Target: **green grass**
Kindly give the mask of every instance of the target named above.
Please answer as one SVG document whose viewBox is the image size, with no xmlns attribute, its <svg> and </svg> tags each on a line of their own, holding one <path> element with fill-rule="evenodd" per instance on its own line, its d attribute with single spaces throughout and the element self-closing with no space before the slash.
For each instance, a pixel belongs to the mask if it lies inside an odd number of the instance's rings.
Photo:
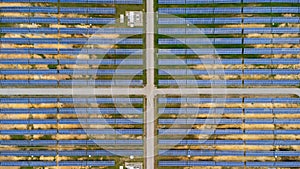
<svg viewBox="0 0 300 169">
<path fill-rule="evenodd" d="M 24 140 L 27 138 L 23 135 L 12 135 L 10 136 L 11 140 Z"/>
<path fill-rule="evenodd" d="M 35 167 L 20 167 L 20 169 L 33 169 Z"/>
<path fill-rule="evenodd" d="M 48 67 L 50 69 L 57 69 L 57 66 L 59 65 L 55 64 L 49 64 Z"/>
</svg>

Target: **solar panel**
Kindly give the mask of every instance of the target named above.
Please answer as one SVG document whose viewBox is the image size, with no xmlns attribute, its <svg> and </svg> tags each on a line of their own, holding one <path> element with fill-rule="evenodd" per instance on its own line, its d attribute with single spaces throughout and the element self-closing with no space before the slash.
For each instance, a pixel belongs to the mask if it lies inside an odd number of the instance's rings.
<svg viewBox="0 0 300 169">
<path fill-rule="evenodd" d="M 275 29 L 273 28 L 269 28 L 265 27 L 267 28 L 244 28 L 244 34 L 259 33 L 272 33 L 272 29 Z"/>
<path fill-rule="evenodd" d="M 243 145 L 244 143 L 244 141 L 242 140 L 215 140 L 215 144 L 218 145 Z"/>
<path fill-rule="evenodd" d="M 115 14 L 115 8 L 79 8 L 61 7 L 60 9 L 60 13 L 77 13 L 94 14 Z"/>
<path fill-rule="evenodd" d="M 272 33 L 282 33 L 280 34 L 285 33 L 289 33 L 293 34 L 294 33 L 299 33 L 300 30 L 298 28 L 292 27 L 275 27 L 273 28 L 272 29 Z"/>
<path fill-rule="evenodd" d="M 159 119 L 158 122 L 160 124 L 242 124 L 242 119 Z"/>
<path fill-rule="evenodd" d="M 158 0 L 158 4 L 185 4 L 185 0 Z"/>
<path fill-rule="evenodd" d="M 225 161 L 227 162 L 216 162 L 216 166 L 222 166 L 227 167 L 225 166 L 232 167 L 243 167 L 244 166 L 244 162 L 229 162 Z"/>
<path fill-rule="evenodd" d="M 272 134 L 273 136 L 274 132 L 273 130 L 245 130 L 245 134 L 250 134 L 265 135 Z"/>
<path fill-rule="evenodd" d="M 131 145 L 138 144 L 138 141 L 142 141 L 140 140 L 61 140 L 60 139 L 59 144 L 64 145 L 95 145 L 99 144 L 104 145 L 119 145 L 119 144 L 121 145 L 122 144 L 117 141 L 123 142 L 124 145 L 128 145 L 133 144 Z M 129 141 L 130 143 L 127 142 Z M 130 142 L 131 141 L 133 142 Z"/>
<path fill-rule="evenodd" d="M 3 166 L 20 166 L 24 167 L 37 166 L 56 166 L 56 162 L 54 161 L 1 161 L 0 165 Z"/>
<path fill-rule="evenodd" d="M 55 0 L 2 0 L 2 2 L 20 2 L 18 3 L 27 2 L 37 2 L 52 3 L 56 3 L 59 1 Z"/>
<path fill-rule="evenodd" d="M 253 64 L 267 64 L 265 65 L 270 64 L 271 64 L 272 60 L 273 59 L 244 59 L 244 64 L 248 65 Z"/>
<path fill-rule="evenodd" d="M 267 167 L 274 166 L 275 162 L 246 162 L 246 166 L 253 167 Z"/>
<path fill-rule="evenodd" d="M 214 156 L 215 155 L 215 151 L 209 150 L 189 150 L 188 153 L 189 155 L 194 156 Z"/>
<path fill-rule="evenodd" d="M 134 150 L 130 151 L 126 150 L 108 150 L 110 151 L 104 150 L 87 150 L 89 151 L 83 150 L 69 150 L 67 151 L 60 151 L 57 153 L 61 156 L 89 156 L 87 155 L 96 156 L 115 156 L 119 155 L 126 156 L 134 155 L 135 156 L 139 156 L 143 155 L 143 151 L 141 150 Z"/>
<path fill-rule="evenodd" d="M 271 7 L 244 7 L 243 9 L 243 13 L 270 13 L 272 12 Z"/>
<path fill-rule="evenodd" d="M 274 124 L 274 120 L 272 119 L 245 119 L 245 124 Z"/>
<path fill-rule="evenodd" d="M 298 140 L 274 140 L 274 145 L 300 145 L 300 141 Z"/>
<path fill-rule="evenodd" d="M 245 144 L 248 145 L 273 145 L 274 144 L 274 140 L 262 140 L 264 141 L 260 140 L 245 140 Z"/>
<path fill-rule="evenodd" d="M 296 114 L 300 111 L 296 108 L 274 108 L 273 111 L 274 114 Z"/>
<path fill-rule="evenodd" d="M 158 164 L 160 166 L 188 166 L 187 161 L 159 161 Z"/>
<path fill-rule="evenodd" d="M 275 165 L 273 166 L 280 167 L 298 167 L 300 164 L 300 162 L 296 161 L 290 161 L 288 162 L 275 162 Z"/>
<path fill-rule="evenodd" d="M 43 150 L 45 151 L 2 151 L 0 152 L 1 156 L 47 156 L 45 157 L 50 156 L 55 156 L 57 155 L 56 151 L 47 151 Z"/>
<path fill-rule="evenodd" d="M 0 134 L 3 135 L 52 135 L 57 134 L 57 130 L 54 130 L 51 129 L 47 130 L 0 130 Z"/>
<path fill-rule="evenodd" d="M 60 18 L 60 23 L 63 24 L 115 24 L 115 18 Z"/>
<path fill-rule="evenodd" d="M 115 166 L 115 162 L 113 161 L 61 161 L 57 164 L 60 166 Z"/>
<path fill-rule="evenodd" d="M 273 151 L 246 151 L 246 156 L 275 156 L 275 152 Z"/>
</svg>

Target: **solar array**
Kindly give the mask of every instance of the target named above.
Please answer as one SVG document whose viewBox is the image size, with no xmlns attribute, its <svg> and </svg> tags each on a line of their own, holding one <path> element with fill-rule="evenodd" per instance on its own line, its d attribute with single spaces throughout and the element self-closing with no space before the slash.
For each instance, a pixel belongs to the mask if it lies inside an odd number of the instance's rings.
<svg viewBox="0 0 300 169">
<path fill-rule="evenodd" d="M 124 97 L 94 97 L 96 98 L 62 96 L 58 97 L 31 97 L 29 98 L 16 96 L 14 97 L 4 97 L 0 98 L 0 114 L 1 118 L 0 123 L 1 128 L 0 133 L 1 137 L 0 144 L 2 148 L 0 152 L 0 156 L 4 158 L 16 158 L 9 161 L 1 160 L 0 165 L 10 167 L 14 166 L 27 167 L 33 166 L 40 167 L 63 166 L 94 166 L 98 167 L 113 166 L 117 164 L 115 157 L 123 156 L 129 159 L 129 156 L 144 157 L 143 142 L 143 126 L 144 98 L 136 96 L 128 98 Z M 34 157 L 48 157 L 45 159 L 33 160 Z M 11 150 L 6 148 L 11 146 Z M 21 160 L 26 158 L 26 162 Z"/>
<path fill-rule="evenodd" d="M 270 75 L 283 74 L 287 75 L 292 74 L 300 74 L 300 70 L 290 69 L 260 69 L 242 70 L 226 69 L 228 70 L 209 70 L 205 71 L 201 70 L 196 70 L 176 69 L 160 69 L 158 73 L 160 74 L 158 75 L 170 75 L 174 76 L 179 75 L 220 75 L 224 74 L 227 75 L 239 75 L 246 74 L 250 75 L 261 74 Z"/>
<path fill-rule="evenodd" d="M 300 50 L 297 46 L 300 42 L 299 33 L 300 33 L 299 16 L 300 9 L 298 0 L 172 0 L 168 1 L 164 0 L 158 0 L 158 5 L 157 9 L 158 15 L 157 24 L 158 24 L 156 40 L 157 46 L 157 63 L 158 67 L 156 84 L 161 87 L 216 87 L 216 86 L 249 88 L 250 87 L 267 87 L 272 86 L 276 87 L 280 86 L 285 87 L 298 87 L 300 83 L 298 67 Z"/>
<path fill-rule="evenodd" d="M 119 16 L 117 9 L 121 6 L 127 7 L 128 11 L 132 6 L 143 9 L 143 0 L 97 0 L 71 1 L 65 0 L 61 1 L 53 0 L 4 0 L 1 9 L 2 15 L 0 19 L 1 26 L 0 31 L 1 36 L 0 43 L 3 45 L 0 50 L 0 67 L 6 67 L 0 71 L 1 76 L 0 83 L 1 87 L 7 87 L 11 86 L 18 87 L 58 87 L 84 86 L 88 85 L 97 87 L 120 86 L 141 87 L 145 84 L 144 71 L 144 52 L 143 48 L 144 44 L 144 27 L 128 27 L 127 23 L 121 24 L 116 22 L 116 16 Z"/>
<path fill-rule="evenodd" d="M 77 64 L 82 65 L 143 65 L 143 60 L 141 59 L 1 59 L 0 62 L 0 64 L 5 65 L 9 65 L 13 64 L 24 65 L 28 64 L 35 65 L 47 65 L 52 64 L 69 65 L 73 65 Z"/>
<path fill-rule="evenodd" d="M 292 54 L 296 55 L 300 53 L 300 49 L 298 48 L 216 48 L 218 49 L 210 48 L 194 48 L 190 49 L 159 49 L 158 51 L 158 55 L 208 55 L 206 54 L 215 55 L 228 55 L 243 54 L 248 55 L 263 54 L 267 54 L 271 55 L 280 54 L 284 55 L 285 54 Z"/>
<path fill-rule="evenodd" d="M 0 29 L 0 33 L 4 33 L 23 34 L 36 34 L 40 33 L 49 34 L 59 34 L 57 33 L 64 34 L 126 34 L 124 35 L 129 34 L 127 35 L 134 34 L 141 34 L 143 33 L 143 29 L 141 28 L 100 28 L 102 29 L 94 28 L 45 28 L 13 28 L 1 27 Z"/>
<path fill-rule="evenodd" d="M 294 58 L 296 59 L 159 59 L 158 62 L 159 65 L 164 65 L 162 66 L 169 65 L 188 65 L 207 64 L 213 64 L 217 65 L 221 64 L 228 65 L 239 65 L 243 64 L 243 60 L 245 65 L 275 65 L 273 66 L 280 65 L 287 65 L 291 64 L 295 65 L 300 64 L 300 59 Z"/>
<path fill-rule="evenodd" d="M 165 25 L 169 25 L 176 24 L 174 25 L 189 24 L 197 25 L 200 24 L 218 24 L 216 25 L 223 24 L 248 24 L 261 23 L 265 24 L 278 23 L 299 23 L 299 17 L 253 17 L 249 18 L 159 18 L 158 23 L 158 24 Z"/>
<path fill-rule="evenodd" d="M 174 35 L 178 34 L 180 35 L 184 34 L 189 35 L 193 34 L 195 35 L 200 34 L 204 35 L 217 34 L 245 34 L 264 33 L 272 33 L 285 34 L 283 33 L 291 34 L 295 34 L 299 33 L 300 29 L 296 27 L 264 27 L 262 28 L 258 27 L 256 28 L 159 28 L 158 31 L 159 34 L 168 35 Z"/>
<path fill-rule="evenodd" d="M 243 38 L 245 39 L 241 38 L 178 38 L 174 39 L 170 38 L 161 38 L 158 40 L 158 44 L 161 45 L 167 45 L 186 44 L 191 44 L 189 45 L 196 44 L 216 44 L 214 45 L 223 44 L 299 44 L 300 42 L 300 38 Z"/>
<path fill-rule="evenodd" d="M 285 76 L 294 75 L 296 76 L 300 74 L 300 70 L 296 69 L 246 69 L 242 70 L 234 69 L 229 69 L 221 70 L 223 69 L 215 70 L 206 70 L 184 69 L 161 69 L 158 71 L 158 75 L 163 76 L 168 76 L 182 78 L 180 77 L 192 78 L 189 80 L 182 80 L 178 79 L 174 80 L 158 80 L 159 85 L 164 86 L 201 86 L 205 87 L 216 86 L 237 86 L 241 87 L 246 86 L 275 86 L 279 85 L 284 86 L 297 86 L 300 84 L 300 80 L 246 80 L 248 79 L 242 80 L 200 80 L 192 79 L 193 77 L 202 76 L 210 76 L 208 77 L 217 76 L 274 76 Z"/>
<path fill-rule="evenodd" d="M 223 8 L 225 7 L 222 7 L 218 8 L 159 8 L 158 11 L 159 14 L 229 14 L 237 14 L 246 13 L 244 14 L 251 13 L 299 13 L 299 7 L 231 7 Z"/>
<path fill-rule="evenodd" d="M 55 38 L 1 38 L 0 41 L 3 44 L 58 44 L 56 43 L 64 44 L 111 44 L 123 44 L 138 45 L 142 45 L 142 39 L 137 38 L 127 39 L 119 39 L 121 38 L 113 39 L 107 39 L 109 38 L 104 39 L 100 38 L 94 39 L 80 38 L 59 38 L 61 39 Z"/>
<path fill-rule="evenodd" d="M 61 13 L 75 13 L 94 14 L 115 14 L 115 8 L 79 8 L 63 7 L 59 9 L 54 7 L 4 7 L 0 10 L 2 10 L 2 12 L 6 12 L 8 13 L 10 12 L 15 13 L 13 12 L 22 13 L 58 13 L 58 11 Z"/>
<path fill-rule="evenodd" d="M 273 86 L 282 86 L 289 87 L 298 86 L 300 82 L 299 80 L 159 80 L 157 85 L 164 87 L 198 87 L 254 87 Z"/>
<path fill-rule="evenodd" d="M 158 0 L 158 4 L 164 5 L 167 4 L 175 4 L 179 5 L 184 4 L 223 4 L 234 3 L 232 4 L 241 3 L 299 3 L 300 1 L 298 0 Z"/>
<path fill-rule="evenodd" d="M 189 96 L 175 96 L 170 95 L 166 97 L 161 96 L 157 98 L 157 111 L 159 116 L 156 122 L 157 126 L 158 140 L 158 168 L 171 167 L 181 168 L 185 167 L 208 166 L 237 167 L 297 167 L 299 163 L 298 159 L 300 152 L 299 146 L 300 142 L 296 137 L 300 134 L 299 125 L 299 98 L 289 95 L 260 96 L 246 95 L 235 96 L 229 94 L 224 99 L 222 95 L 215 95 L 211 99 L 207 95 Z"/>
<path fill-rule="evenodd" d="M 210 161 L 161 161 L 159 164 L 159 166 L 179 166 L 177 167 L 183 166 L 181 167 L 188 166 L 192 167 L 195 166 L 216 166 L 235 167 L 244 167 L 242 166 L 251 167 L 298 167 L 300 164 L 300 163 L 296 161 L 288 162 L 245 162 L 247 163 L 239 162 L 228 162 L 222 161 L 218 162 Z"/>
<path fill-rule="evenodd" d="M 43 167 L 62 166 L 95 166 L 99 167 L 110 166 L 115 166 L 115 162 L 113 161 L 61 161 L 57 163 L 58 162 L 52 161 L 2 161 L 0 164 L 1 166 L 14 167 L 12 166 L 27 167 Z"/>
<path fill-rule="evenodd" d="M 75 1 L 67 0 L 3 0 L 0 2 L 11 3 L 56 3 L 60 2 L 61 3 L 83 3 L 100 4 L 143 4 L 143 1 L 141 0 L 79 0 Z"/>
</svg>

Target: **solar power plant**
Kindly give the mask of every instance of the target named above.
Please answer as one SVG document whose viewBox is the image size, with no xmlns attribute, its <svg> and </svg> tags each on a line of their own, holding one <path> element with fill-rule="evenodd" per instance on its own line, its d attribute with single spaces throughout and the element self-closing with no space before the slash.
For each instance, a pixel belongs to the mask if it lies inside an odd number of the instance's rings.
<svg viewBox="0 0 300 169">
<path fill-rule="evenodd" d="M 300 140 L 296 138 L 300 133 L 299 126 L 299 107 L 300 99 L 294 95 L 255 96 L 253 95 L 227 95 L 225 100 L 223 95 L 214 95 L 214 99 L 207 95 L 192 95 L 186 96 L 171 95 L 167 96 L 158 96 L 156 100 L 158 117 L 156 121 L 157 127 L 157 133 L 158 155 L 156 159 L 159 168 L 165 168 L 172 167 L 176 168 L 219 167 L 247 167 L 291 168 L 296 167 L 300 164 L 298 159 L 300 152 L 299 146 Z"/>
<path fill-rule="evenodd" d="M 298 0 L 157 0 L 157 22 L 158 26 L 157 31 L 156 45 L 158 49 L 156 62 L 158 67 L 156 84 L 161 87 L 196 87 L 203 88 L 226 87 L 233 88 L 282 87 L 286 88 L 299 87 L 299 56 L 300 52 L 299 47 L 299 36 L 300 26 L 299 17 L 300 9 Z"/>
<path fill-rule="evenodd" d="M 283 169 L 300 168 L 300 0 L 0 0 L 0 87 L 0 169 L 176 169 Z"/>
<path fill-rule="evenodd" d="M 96 98 L 62 96 L 58 97 L 51 96 L 45 97 L 1 97 L 0 121 L 1 149 L 0 153 L 1 159 L 0 166 L 5 167 L 12 167 L 16 166 L 23 167 L 62 167 L 67 166 L 72 167 L 90 167 L 113 168 L 119 165 L 130 158 L 130 156 L 134 156 L 136 162 L 143 162 L 144 151 L 143 147 L 144 143 L 143 136 L 144 132 L 142 124 L 144 123 L 144 98 L 140 96 L 130 97 L 130 98 L 122 96 L 116 97 L 94 97 Z"/>
<path fill-rule="evenodd" d="M 120 14 L 125 15 L 126 11 L 139 11 L 144 9 L 144 0 L 81 0 L 77 1 L 61 0 L 1 0 L 0 33 L 0 41 L 1 45 L 0 56 L 0 65 L 1 87 L 26 87 L 43 88 L 47 87 L 58 88 L 66 88 L 74 86 L 79 87 L 86 86 L 103 87 L 118 86 L 141 87 L 145 85 L 144 45 L 144 27 L 142 25 L 131 27 L 125 22 L 120 20 Z"/>
</svg>

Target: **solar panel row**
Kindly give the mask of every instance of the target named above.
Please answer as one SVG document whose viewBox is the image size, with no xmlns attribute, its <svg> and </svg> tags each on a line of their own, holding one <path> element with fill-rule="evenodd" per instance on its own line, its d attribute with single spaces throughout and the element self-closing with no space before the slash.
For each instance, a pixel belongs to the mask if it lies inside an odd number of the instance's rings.
<svg viewBox="0 0 300 169">
<path fill-rule="evenodd" d="M 244 110 L 245 114 L 298 114 L 299 112 L 300 111 L 296 108 L 275 108 L 271 109 L 259 108 L 245 108 Z"/>
<path fill-rule="evenodd" d="M 60 151 L 56 151 L 46 150 L 44 151 L 2 151 L 0 152 L 0 156 L 18 156 L 16 157 L 23 156 L 58 156 L 56 155 L 63 156 L 120 156 L 118 155 L 127 156 L 133 155 L 136 156 L 141 156 L 143 155 L 143 151 L 141 150 L 130 150 L 132 151 L 124 150 L 76 150 Z"/>
<path fill-rule="evenodd" d="M 70 55 L 81 54 L 102 54 L 121 55 L 141 55 L 143 54 L 143 50 L 141 49 L 89 49 L 85 48 L 79 49 L 72 48 L 66 49 L 68 48 L 63 48 L 59 50 L 55 48 L 1 48 L 0 50 L 0 54 L 66 54 Z"/>
<path fill-rule="evenodd" d="M 121 107 L 123 108 L 34 108 L 28 109 L 24 108 L 20 109 L 7 109 L 5 108 L 0 110 L 0 114 L 141 114 L 143 113 L 143 109 L 141 108 L 125 108 Z"/>
<path fill-rule="evenodd" d="M 74 8 L 60 7 L 59 10 L 60 13 L 73 13 L 90 14 L 114 14 L 116 13 L 116 9 L 114 8 Z"/>
<path fill-rule="evenodd" d="M 115 8 L 84 8 L 86 7 L 80 8 L 73 8 L 67 7 L 69 8 L 63 7 L 59 8 L 55 7 L 2 7 L 1 11 L 3 12 L 22 13 L 69 13 L 88 14 L 115 14 L 116 11 Z"/>
<path fill-rule="evenodd" d="M 46 18 L 38 17 L 27 17 L 29 18 L 21 17 L 1 17 L 0 19 L 0 23 L 36 23 L 55 24 L 59 23 L 62 24 L 115 24 L 115 18 L 58 18 L 50 17 Z"/>
<path fill-rule="evenodd" d="M 159 161 L 158 165 L 161 166 L 203 166 L 229 166 L 234 167 L 232 166 L 237 166 L 244 167 L 242 166 L 257 167 L 296 167 L 300 165 L 300 162 L 295 161 L 283 162 L 241 162 L 231 162 L 223 161 L 225 162 L 205 161 Z"/>
<path fill-rule="evenodd" d="M 242 44 L 242 38 L 178 38 L 174 39 L 168 38 L 161 38 L 159 39 L 158 40 L 158 44 L 163 45 L 169 45 L 186 44 Z"/>
<path fill-rule="evenodd" d="M 203 24 L 240 24 L 245 23 L 243 24 L 262 23 L 266 23 L 264 24 L 271 23 L 299 23 L 299 17 L 263 17 L 239 18 L 235 18 L 231 17 L 233 18 L 159 18 L 158 20 L 158 24 L 165 25 L 170 25 L 174 24 L 178 25 L 183 24 L 196 24 L 194 25 Z"/>
<path fill-rule="evenodd" d="M 275 118 L 259 119 L 244 119 L 240 118 L 228 119 L 220 119 L 216 118 L 210 119 L 200 119 L 190 118 L 186 119 L 180 118 L 176 118 L 178 119 L 160 119 L 158 120 L 158 124 L 169 125 L 177 124 L 180 125 L 206 124 L 300 124 L 300 119 L 279 119 Z"/>
<path fill-rule="evenodd" d="M 213 8 L 207 7 L 209 8 L 159 8 L 158 11 L 159 14 L 239 14 L 246 13 L 244 14 L 257 13 L 299 13 L 299 7 L 231 7 L 223 8 L 219 7 Z"/>
<path fill-rule="evenodd" d="M 296 135 L 300 134 L 300 130 L 256 130 L 244 130 L 244 131 L 240 129 L 217 129 L 213 130 L 205 129 L 207 130 L 189 129 L 158 129 L 158 134 L 161 135 L 200 135 L 198 134 L 205 135 L 213 135 L 211 134 L 218 135 L 238 135 L 242 134 L 255 135 Z"/>
<path fill-rule="evenodd" d="M 198 55 L 205 54 L 220 54 L 218 55 L 225 54 L 251 54 L 299 54 L 300 52 L 300 48 L 195 48 L 193 49 L 158 49 L 158 54 L 161 55 L 195 55 L 200 54 Z"/>
<path fill-rule="evenodd" d="M 250 65 L 255 64 L 259 64 L 276 65 L 281 64 L 286 65 L 291 64 L 293 65 L 300 64 L 300 59 L 293 58 L 275 59 L 248 59 L 244 58 L 246 59 L 241 59 L 159 59 L 158 62 L 159 65 L 188 65 L 207 64 L 217 64 L 215 65 L 223 64 L 225 65 L 230 64 L 234 65 L 241 64 Z M 1 64 L 1 59 L 0 62 Z M 243 61 L 243 60 L 244 60 L 244 64 Z"/>
<path fill-rule="evenodd" d="M 27 124 L 25 125 L 34 124 L 101 124 L 105 125 L 106 124 L 112 124 L 110 125 L 116 124 L 120 125 L 131 124 L 143 124 L 143 120 L 141 119 L 132 119 L 134 118 L 127 119 L 129 118 L 123 119 L 102 119 L 104 118 L 96 119 L 82 119 L 78 118 L 80 119 L 58 119 L 60 120 L 54 119 L 28 119 L 24 120 L 18 119 L 0 120 L 0 124 L 4 125 L 19 124 Z"/>
<path fill-rule="evenodd" d="M 116 140 L 96 140 L 93 139 L 89 140 L 2 140 L 0 141 L 1 145 L 12 146 L 42 146 L 61 145 L 141 145 L 143 144 L 143 140 L 133 140 L 129 139 L 125 140 L 120 139 Z"/>
<path fill-rule="evenodd" d="M 1 86 L 62 86 L 60 87 L 69 86 L 143 86 L 143 80 L 1 80 L 0 83 Z"/>
<path fill-rule="evenodd" d="M 242 48 L 196 48 L 192 49 L 158 49 L 158 55 L 188 55 L 205 54 L 242 54 L 243 51 Z"/>
<path fill-rule="evenodd" d="M 158 4 L 193 4 L 218 4 L 237 3 L 299 3 L 300 1 L 298 0 L 158 0 Z"/>
<path fill-rule="evenodd" d="M 259 98 L 243 98 L 245 99 L 239 98 L 205 98 L 187 97 L 183 97 L 179 98 L 173 97 L 169 97 L 165 98 L 158 98 L 158 103 L 161 104 L 162 104 L 189 103 L 189 104 L 196 103 L 220 103 L 224 102 L 225 103 L 243 103 L 241 102 L 248 103 L 300 103 L 300 98 L 288 98 L 284 97 L 278 98 L 263 98 L 265 97 Z"/>
<path fill-rule="evenodd" d="M 158 102 L 159 104 L 172 103 L 190 103 L 188 104 L 197 103 L 215 103 L 219 102 L 230 103 L 242 103 L 243 100 L 240 98 L 202 98 L 188 97 L 174 98 L 168 97 L 166 98 L 158 98 Z"/>
<path fill-rule="evenodd" d="M 201 34 L 205 35 L 210 34 L 242 34 L 265 33 L 278 33 L 276 34 L 288 33 L 292 34 L 300 32 L 300 29 L 296 27 L 265 27 L 261 28 L 158 28 L 158 33 L 161 34 L 169 35 L 178 34 Z"/>
<path fill-rule="evenodd" d="M 58 165 L 56 161 L 1 161 L 0 164 L 0 166 L 12 166 L 31 167 L 36 167 L 40 166 L 44 167 L 49 166 L 115 166 L 115 162 L 113 161 L 60 161 L 59 160 Z"/>
<path fill-rule="evenodd" d="M 159 80 L 158 83 L 158 85 L 165 86 L 208 86 L 206 87 L 213 86 L 240 86 L 242 85 L 242 81 L 240 80 L 225 80 L 227 81 L 222 80 L 218 81 L 202 80 Z"/>
<path fill-rule="evenodd" d="M 4 65 L 11 64 L 26 64 L 24 65 L 31 64 L 29 65 L 38 64 L 44 65 L 55 64 L 53 65 L 57 64 L 64 65 L 64 64 L 73 65 L 73 64 L 80 65 L 88 64 L 89 65 L 133 65 L 143 65 L 143 60 L 141 59 L 0 59 L 0 64 L 6 64 Z"/>
<path fill-rule="evenodd" d="M 228 151 L 208 150 L 159 150 L 159 155 L 162 156 L 189 156 L 187 155 L 194 156 L 245 156 L 273 156 L 273 157 L 277 156 L 281 157 L 286 156 L 299 156 L 300 152 L 298 151 L 244 151 Z"/>
<path fill-rule="evenodd" d="M 3 44 L 118 44 L 135 45 L 139 45 L 143 44 L 143 40 L 140 38 L 129 38 L 125 39 L 119 38 L 112 39 L 106 38 L 89 38 L 91 39 L 85 38 L 0 38 L 0 42 Z"/>
<path fill-rule="evenodd" d="M 46 70 L 38 69 L 21 69 L 7 69 L 3 70 L 0 70 L 0 74 L 5 75 L 56 75 L 60 74 L 65 75 L 133 75 L 141 75 L 143 74 L 143 70 L 141 69 L 86 69 L 88 70 L 80 69 L 62 69 L 58 70 L 52 69 L 44 69 Z"/>
<path fill-rule="evenodd" d="M 257 86 L 280 86 L 278 85 L 285 86 L 295 86 L 299 85 L 300 81 L 298 80 L 244 80 L 244 85 L 247 86 L 254 86 L 252 85 Z"/>
<path fill-rule="evenodd" d="M 300 42 L 300 38 L 175 38 L 162 38 L 158 39 L 158 44 L 161 45 L 169 45 L 188 44 L 299 44 Z"/>
<path fill-rule="evenodd" d="M 243 84 L 246 86 L 293 86 L 297 86 L 300 84 L 300 80 L 213 80 L 215 81 L 207 80 L 159 80 L 158 83 L 159 85 L 164 86 L 204 86 L 208 87 L 215 86 L 213 87 L 236 86 L 242 86 Z"/>
<path fill-rule="evenodd" d="M 187 69 L 159 69 L 158 74 L 161 75 L 169 75 L 174 76 L 178 75 L 183 76 L 183 75 L 187 76 L 200 75 L 243 75 L 241 74 L 250 75 L 260 74 L 265 75 L 283 75 L 296 74 L 294 75 L 300 74 L 300 70 L 296 69 L 246 69 L 242 70 L 238 69 L 230 69 L 220 70 L 222 69 L 216 70 L 207 70 Z"/>
<path fill-rule="evenodd" d="M 243 112 L 246 114 L 299 114 L 300 112 L 297 108 L 274 108 L 270 109 L 262 108 L 243 108 L 245 109 L 239 108 L 193 108 L 187 107 L 189 108 L 159 108 L 158 111 L 159 114 L 218 114 L 242 114 Z"/>
<path fill-rule="evenodd" d="M 0 135 L 54 135 L 58 134 L 65 135 L 87 135 L 85 134 L 94 135 L 137 135 L 141 135 L 143 134 L 143 130 L 141 129 L 62 129 L 58 130 L 54 129 L 47 129 L 43 130 L 37 129 L 35 130 L 0 130 Z"/>
<path fill-rule="evenodd" d="M 244 111 L 243 110 L 242 108 L 207 108 L 194 108 L 189 107 L 185 108 L 159 108 L 158 111 L 159 114 L 194 114 L 217 114 L 215 113 L 222 114 L 240 114 Z"/>
<path fill-rule="evenodd" d="M 69 0 L 59 0 L 61 1 L 55 0 L 2 0 L 2 2 L 14 2 L 27 3 L 31 2 L 32 3 L 38 2 L 45 3 L 59 3 L 57 2 L 64 3 L 84 3 L 101 4 L 143 4 L 143 1 L 141 0 L 79 0 L 75 1 Z"/>
<path fill-rule="evenodd" d="M 190 118 L 188 119 L 178 118 L 176 119 L 158 119 L 158 124 L 170 125 L 175 124 L 181 125 L 190 124 L 188 125 L 197 124 L 243 124 L 243 119 L 210 119 L 196 119 Z"/>
<path fill-rule="evenodd" d="M 57 0 L 2 0 L 2 2 L 20 2 L 21 3 L 25 2 L 29 2 L 36 3 L 34 2 L 45 3 L 56 3 L 59 1 Z"/>
<path fill-rule="evenodd" d="M 75 97 L 61 97 L 59 98 L 0 98 L 0 103 L 98 103 L 105 104 L 121 103 L 126 104 L 124 103 L 129 103 L 133 104 L 137 103 L 142 104 L 143 102 L 143 98 L 136 97 L 128 98 L 123 98 L 119 97 L 113 98 L 89 98 L 79 97 L 81 98 Z"/>
<path fill-rule="evenodd" d="M 0 29 L 0 33 L 4 33 L 23 34 L 30 34 L 28 33 L 35 34 L 41 33 L 46 34 L 59 34 L 57 33 L 64 34 L 143 34 L 143 28 L 48 28 L 44 27 L 40 28 L 23 28 L 1 27 Z"/>
<path fill-rule="evenodd" d="M 185 140 L 163 139 L 159 139 L 158 144 L 163 145 L 273 145 L 277 146 L 282 145 L 300 145 L 300 140 Z"/>
</svg>

